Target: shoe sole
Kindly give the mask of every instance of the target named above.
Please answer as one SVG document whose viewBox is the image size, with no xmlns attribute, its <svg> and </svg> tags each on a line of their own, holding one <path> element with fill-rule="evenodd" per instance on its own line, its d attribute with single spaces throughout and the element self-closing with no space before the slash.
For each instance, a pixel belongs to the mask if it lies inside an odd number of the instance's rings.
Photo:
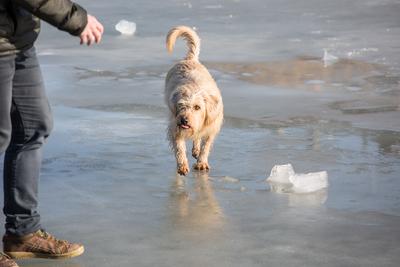
<svg viewBox="0 0 400 267">
<path fill-rule="evenodd" d="M 79 256 L 84 253 L 84 248 L 83 246 L 71 252 L 60 254 L 52 254 L 44 253 L 24 252 L 3 252 L 6 254 L 11 258 L 14 259 L 24 259 L 35 258 L 56 259 L 64 259 L 71 258 Z"/>
</svg>

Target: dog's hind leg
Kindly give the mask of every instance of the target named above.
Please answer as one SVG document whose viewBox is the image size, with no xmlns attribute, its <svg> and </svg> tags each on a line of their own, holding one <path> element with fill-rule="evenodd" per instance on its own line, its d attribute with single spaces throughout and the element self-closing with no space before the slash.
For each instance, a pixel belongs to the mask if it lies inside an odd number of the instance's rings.
<svg viewBox="0 0 400 267">
<path fill-rule="evenodd" d="M 201 146 L 201 138 L 197 138 L 193 140 L 192 155 L 195 159 L 199 159 L 198 158 L 200 154 Z"/>
<path fill-rule="evenodd" d="M 209 154 L 213 144 L 215 137 L 215 135 L 211 136 L 209 136 L 204 139 L 204 142 L 201 148 L 200 154 L 194 167 L 197 170 L 209 170 L 208 159 Z"/>
</svg>

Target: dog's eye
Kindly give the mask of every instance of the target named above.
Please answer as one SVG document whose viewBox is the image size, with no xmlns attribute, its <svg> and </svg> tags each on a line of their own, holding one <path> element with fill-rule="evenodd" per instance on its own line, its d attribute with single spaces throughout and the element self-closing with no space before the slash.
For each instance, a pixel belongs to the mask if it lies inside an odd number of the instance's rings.
<svg viewBox="0 0 400 267">
<path fill-rule="evenodd" d="M 194 108 L 196 110 L 200 110 L 201 108 L 199 105 L 195 105 Z"/>
</svg>

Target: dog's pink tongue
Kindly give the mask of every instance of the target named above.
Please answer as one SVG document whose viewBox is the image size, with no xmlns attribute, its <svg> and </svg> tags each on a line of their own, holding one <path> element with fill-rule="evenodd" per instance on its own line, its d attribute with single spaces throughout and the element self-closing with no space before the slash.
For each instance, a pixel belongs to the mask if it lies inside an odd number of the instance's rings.
<svg viewBox="0 0 400 267">
<path fill-rule="evenodd" d="M 190 127 L 186 125 L 181 125 L 181 127 L 185 129 L 189 129 Z"/>
</svg>

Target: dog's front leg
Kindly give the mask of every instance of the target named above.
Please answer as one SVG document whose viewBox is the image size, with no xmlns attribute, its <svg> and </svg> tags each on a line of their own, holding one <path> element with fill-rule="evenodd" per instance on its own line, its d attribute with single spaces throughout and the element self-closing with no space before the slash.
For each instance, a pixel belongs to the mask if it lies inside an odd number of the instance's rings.
<svg viewBox="0 0 400 267">
<path fill-rule="evenodd" d="M 209 170 L 208 159 L 209 154 L 213 143 L 215 138 L 215 136 L 210 136 L 206 138 L 205 138 L 204 142 L 201 148 L 200 154 L 194 167 L 197 170 Z"/>
<path fill-rule="evenodd" d="M 175 153 L 177 164 L 177 172 L 181 175 L 187 175 L 189 172 L 189 166 L 188 161 L 186 155 L 186 147 L 185 140 L 182 138 L 177 138 L 175 142 Z"/>
<path fill-rule="evenodd" d="M 199 159 L 198 158 L 200 154 L 201 146 L 201 138 L 197 138 L 193 140 L 192 155 L 195 159 Z"/>
</svg>

